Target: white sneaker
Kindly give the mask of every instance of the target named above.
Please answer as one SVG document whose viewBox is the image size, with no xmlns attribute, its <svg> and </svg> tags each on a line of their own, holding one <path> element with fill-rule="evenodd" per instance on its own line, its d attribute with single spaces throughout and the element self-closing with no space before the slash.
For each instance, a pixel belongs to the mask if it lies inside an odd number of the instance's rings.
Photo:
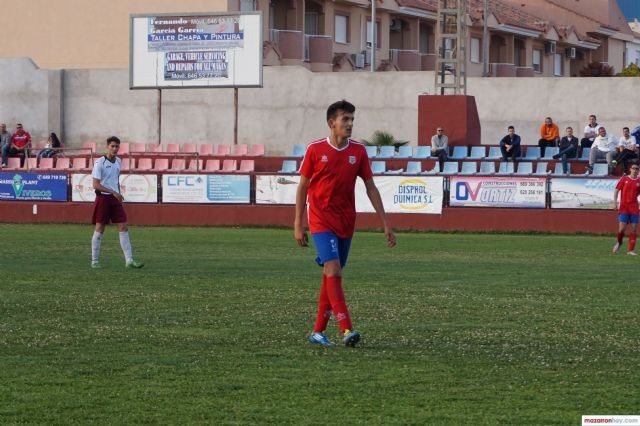
<svg viewBox="0 0 640 426">
<path fill-rule="evenodd" d="M 619 252 L 620 246 L 621 246 L 620 243 L 616 242 L 617 243 L 613 246 L 612 253 L 614 253 L 614 254 Z"/>
<path fill-rule="evenodd" d="M 637 256 L 637 253 L 634 251 L 630 251 L 626 253 L 628 254 L 626 255 Z"/>
</svg>

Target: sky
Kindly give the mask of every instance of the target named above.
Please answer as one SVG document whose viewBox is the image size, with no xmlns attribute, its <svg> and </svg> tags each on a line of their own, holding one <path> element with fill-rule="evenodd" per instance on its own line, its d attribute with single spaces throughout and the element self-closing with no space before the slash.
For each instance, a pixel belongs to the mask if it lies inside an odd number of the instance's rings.
<svg viewBox="0 0 640 426">
<path fill-rule="evenodd" d="M 617 0 L 618 4 L 628 21 L 633 21 L 634 18 L 637 18 L 640 22 L 640 0 Z"/>
</svg>

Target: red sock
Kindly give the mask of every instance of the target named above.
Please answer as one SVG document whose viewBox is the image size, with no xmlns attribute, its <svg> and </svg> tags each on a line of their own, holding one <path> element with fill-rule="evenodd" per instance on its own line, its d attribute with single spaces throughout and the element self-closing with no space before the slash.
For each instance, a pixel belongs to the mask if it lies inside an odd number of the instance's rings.
<svg viewBox="0 0 640 426">
<path fill-rule="evenodd" d="M 631 233 L 629 236 L 628 252 L 629 251 L 634 251 L 635 246 L 636 242 L 637 234 L 635 233 Z"/>
<path fill-rule="evenodd" d="M 314 328 L 314 332 L 323 332 L 326 328 L 331 315 L 331 305 L 327 293 L 326 286 L 326 282 L 327 278 L 323 273 L 323 282 L 321 287 L 319 296 L 318 301 L 318 307 L 317 316 Z"/>
<path fill-rule="evenodd" d="M 622 244 L 624 235 L 624 231 L 622 231 L 617 233 L 617 242 L 620 244 Z"/>
<path fill-rule="evenodd" d="M 352 326 L 342 287 L 342 280 L 341 276 L 328 276 L 326 279 L 326 288 L 328 297 L 331 303 L 331 307 L 335 317 L 338 322 L 341 333 L 342 333 L 347 329 L 351 330 Z"/>
</svg>

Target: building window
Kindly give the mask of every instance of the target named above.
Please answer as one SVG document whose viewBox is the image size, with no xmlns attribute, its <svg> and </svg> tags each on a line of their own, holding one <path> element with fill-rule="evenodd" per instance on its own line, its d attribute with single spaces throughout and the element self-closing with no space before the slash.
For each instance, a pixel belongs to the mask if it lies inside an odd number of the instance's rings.
<svg viewBox="0 0 640 426">
<path fill-rule="evenodd" d="M 345 15 L 337 14 L 335 16 L 335 33 L 334 38 L 335 42 L 339 43 L 343 43 L 345 44 L 349 42 L 349 17 Z"/>
<path fill-rule="evenodd" d="M 562 65 L 563 59 L 562 54 L 557 53 L 555 54 L 554 55 L 554 76 L 561 76 L 563 75 L 562 70 Z"/>
<path fill-rule="evenodd" d="M 368 19 L 366 27 L 366 46 L 370 48 L 373 44 L 373 27 L 372 23 L 370 19 Z M 375 26 L 375 34 L 376 48 L 380 49 L 380 42 L 379 44 L 380 36 L 379 32 L 380 30 L 380 26 L 378 21 L 376 21 Z"/>
<path fill-rule="evenodd" d="M 534 72 L 541 73 L 542 71 L 542 50 L 538 49 L 534 49 L 533 52 L 533 56 L 532 61 Z"/>
<path fill-rule="evenodd" d="M 319 35 L 319 16 L 317 12 L 313 11 L 307 11 L 305 14 L 305 26 L 304 31 L 306 35 Z"/>
<path fill-rule="evenodd" d="M 254 0 L 240 0 L 240 10 L 241 12 L 250 11 L 255 11 L 256 9 L 256 1 Z"/>
<path fill-rule="evenodd" d="M 480 63 L 480 53 L 481 39 L 472 37 L 471 40 L 470 57 L 470 61 L 473 63 Z"/>
</svg>

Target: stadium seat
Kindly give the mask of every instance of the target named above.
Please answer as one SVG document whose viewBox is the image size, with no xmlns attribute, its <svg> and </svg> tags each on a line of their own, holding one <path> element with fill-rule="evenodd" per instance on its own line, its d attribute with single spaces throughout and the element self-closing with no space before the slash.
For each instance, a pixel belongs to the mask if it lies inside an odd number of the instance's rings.
<svg viewBox="0 0 640 426">
<path fill-rule="evenodd" d="M 169 160 L 166 158 L 157 158 L 154 163 L 154 167 L 150 170 L 157 171 L 167 171 L 169 167 Z"/>
<path fill-rule="evenodd" d="M 416 146 L 414 150 L 413 158 L 420 159 L 425 159 L 429 157 L 431 152 L 429 146 Z"/>
<path fill-rule="evenodd" d="M 182 148 L 183 152 L 188 153 L 194 153 L 198 152 L 197 147 L 198 146 L 194 143 L 185 143 Z"/>
<path fill-rule="evenodd" d="M 297 161 L 295 160 L 284 160 L 282 164 L 282 168 L 277 172 L 281 173 L 296 173 L 297 171 Z"/>
<path fill-rule="evenodd" d="M 212 144 L 201 144 L 198 149 L 199 154 L 202 155 L 213 155 L 214 151 L 214 148 Z"/>
<path fill-rule="evenodd" d="M 204 160 L 202 159 L 192 159 L 189 163 L 188 171 L 201 171 L 203 170 L 203 166 Z"/>
<path fill-rule="evenodd" d="M 512 162 L 507 162 L 501 161 L 500 164 L 497 174 L 500 175 L 509 175 L 514 174 L 514 163 Z"/>
<path fill-rule="evenodd" d="M 422 172 L 422 165 L 420 161 L 408 161 L 406 171 L 405 170 L 404 174 L 414 175 L 423 173 Z"/>
<path fill-rule="evenodd" d="M 473 175 L 477 173 L 477 163 L 473 161 L 466 161 L 462 163 L 460 174 L 465 175 Z"/>
<path fill-rule="evenodd" d="M 292 146 L 291 156 L 294 157 L 302 157 L 304 156 L 306 151 L 306 146 L 304 145 L 296 144 Z"/>
<path fill-rule="evenodd" d="M 486 151 L 484 146 L 472 146 L 470 156 L 469 154 L 468 159 L 482 159 L 485 157 Z"/>
<path fill-rule="evenodd" d="M 251 156 L 264 156 L 265 154 L 265 145 L 263 144 L 253 144 L 250 149 L 248 155 Z"/>
<path fill-rule="evenodd" d="M 554 170 L 552 174 L 556 176 L 559 176 L 564 175 L 563 171 L 562 162 L 556 162 Z"/>
<path fill-rule="evenodd" d="M 75 157 L 72 162 L 71 167 L 74 170 L 86 170 L 88 169 L 87 164 L 87 159 L 83 157 Z"/>
<path fill-rule="evenodd" d="M 377 155 L 377 146 L 372 146 L 366 145 L 365 147 L 367 154 L 368 157 L 371 158 L 375 158 Z"/>
<path fill-rule="evenodd" d="M 163 151 L 163 146 L 160 144 L 147 144 L 146 147 L 147 152 L 154 153 L 162 153 Z"/>
<path fill-rule="evenodd" d="M 459 160 L 462 159 L 466 159 L 468 155 L 468 150 L 467 146 L 454 146 L 452 155 L 450 157 L 451 159 L 455 159 Z"/>
<path fill-rule="evenodd" d="M 223 156 L 230 155 L 231 153 L 231 146 L 227 144 L 219 144 L 217 146 L 215 154 L 218 155 Z"/>
<path fill-rule="evenodd" d="M 54 158 L 41 158 L 39 163 L 38 166 L 39 169 L 53 169 L 54 167 Z"/>
<path fill-rule="evenodd" d="M 534 146 L 529 146 L 527 147 L 526 148 L 525 155 L 521 158 L 524 160 L 530 161 L 534 161 L 540 159 L 541 156 L 540 147 Z"/>
<path fill-rule="evenodd" d="M 444 163 L 443 171 L 442 169 L 441 174 L 447 175 L 451 175 L 458 174 L 459 171 L 458 162 L 454 161 L 448 161 Z"/>
<path fill-rule="evenodd" d="M 134 168 L 135 160 L 134 158 L 124 157 L 126 158 L 122 158 L 121 170 L 124 171 L 129 171 Z"/>
<path fill-rule="evenodd" d="M 483 161 L 480 163 L 480 167 L 479 174 L 482 175 L 490 175 L 495 174 L 495 163 L 492 161 Z"/>
<path fill-rule="evenodd" d="M 222 167 L 220 171 L 225 172 L 236 172 L 237 170 L 237 160 L 231 159 L 225 159 L 224 161 L 223 159 Z"/>
<path fill-rule="evenodd" d="M 11 157 L 7 158 L 7 166 L 4 168 L 7 169 L 19 169 L 21 160 L 19 157 Z"/>
<path fill-rule="evenodd" d="M 174 158 L 171 162 L 170 172 L 171 171 L 177 171 L 175 172 L 187 170 L 186 169 L 186 160 L 183 158 Z"/>
<path fill-rule="evenodd" d="M 540 159 L 547 160 L 553 160 L 553 155 L 554 155 L 558 154 L 559 150 L 559 148 L 557 147 L 547 147 L 545 150 L 545 155 Z"/>
<path fill-rule="evenodd" d="M 501 151 L 499 146 L 493 146 L 489 147 L 489 152 L 487 156 L 484 158 L 488 159 L 492 159 L 496 160 L 502 158 L 502 156 Z"/>
<path fill-rule="evenodd" d="M 70 168 L 70 159 L 66 157 L 61 157 L 63 158 L 56 158 L 55 165 L 55 169 L 60 170 L 66 170 Z"/>
<path fill-rule="evenodd" d="M 398 151 L 396 157 L 399 158 L 410 158 L 412 155 L 412 147 L 407 145 L 403 145 L 398 148 Z"/>
<path fill-rule="evenodd" d="M 395 147 L 390 145 L 385 145 L 387 146 L 380 146 L 380 149 L 377 158 L 385 158 L 383 159 L 393 158 L 395 154 Z"/>
<path fill-rule="evenodd" d="M 586 148 L 582 148 L 582 152 L 580 158 L 579 156 L 579 160 L 584 161 L 588 161 L 590 154 L 591 148 L 589 147 L 584 147 Z"/>
<path fill-rule="evenodd" d="M 130 145 L 130 152 L 133 153 L 146 152 L 146 145 L 143 143 L 133 143 L 131 144 Z"/>
<path fill-rule="evenodd" d="M 180 152 L 180 145 L 176 143 L 170 143 L 168 144 L 167 144 L 165 150 L 164 148 L 164 152 L 172 153 L 176 153 Z"/>
<path fill-rule="evenodd" d="M 435 162 L 434 167 L 430 170 L 423 171 L 422 174 L 428 175 L 432 175 L 439 174 L 440 172 L 440 167 L 438 162 Z"/>
<path fill-rule="evenodd" d="M 240 165 L 238 171 L 241 172 L 246 173 L 250 173 L 254 171 L 255 169 L 255 160 L 250 160 L 245 159 L 241 160 Z"/>
<path fill-rule="evenodd" d="M 220 160 L 218 159 L 208 159 L 206 162 L 205 167 L 206 165 L 205 171 L 212 172 L 219 171 L 220 169 Z"/>
<path fill-rule="evenodd" d="M 546 162 L 537 162 L 535 172 L 532 174 L 537 175 L 546 175 L 550 172 L 547 170 L 548 163 Z"/>
<path fill-rule="evenodd" d="M 386 171 L 386 162 L 384 161 L 372 161 L 371 164 L 371 169 L 374 175 L 375 174 L 384 174 Z"/>
<path fill-rule="evenodd" d="M 86 149 L 86 154 L 96 153 L 97 151 L 97 146 L 96 142 L 92 141 L 82 142 L 82 147 L 85 151 Z"/>
<path fill-rule="evenodd" d="M 248 154 L 248 145 L 246 144 L 239 144 L 237 145 L 233 145 L 232 147 L 231 154 L 235 156 L 244 156 Z"/>
<path fill-rule="evenodd" d="M 531 175 L 533 172 L 533 163 L 528 161 L 523 161 L 518 163 L 517 169 L 515 174 L 520 175 Z"/>
<path fill-rule="evenodd" d="M 26 159 L 23 164 L 23 168 L 29 170 L 38 168 L 37 167 L 37 158 L 35 157 L 30 157 Z"/>
<path fill-rule="evenodd" d="M 128 155 L 130 151 L 130 144 L 127 142 L 122 142 L 121 141 L 120 146 L 118 153 L 118 156 Z"/>
<path fill-rule="evenodd" d="M 608 174 L 608 164 L 604 163 L 597 163 L 593 165 L 593 176 L 607 176 Z"/>
<path fill-rule="evenodd" d="M 152 168 L 152 159 L 150 158 L 140 158 L 135 166 L 135 170 L 146 171 L 151 170 Z"/>
</svg>

